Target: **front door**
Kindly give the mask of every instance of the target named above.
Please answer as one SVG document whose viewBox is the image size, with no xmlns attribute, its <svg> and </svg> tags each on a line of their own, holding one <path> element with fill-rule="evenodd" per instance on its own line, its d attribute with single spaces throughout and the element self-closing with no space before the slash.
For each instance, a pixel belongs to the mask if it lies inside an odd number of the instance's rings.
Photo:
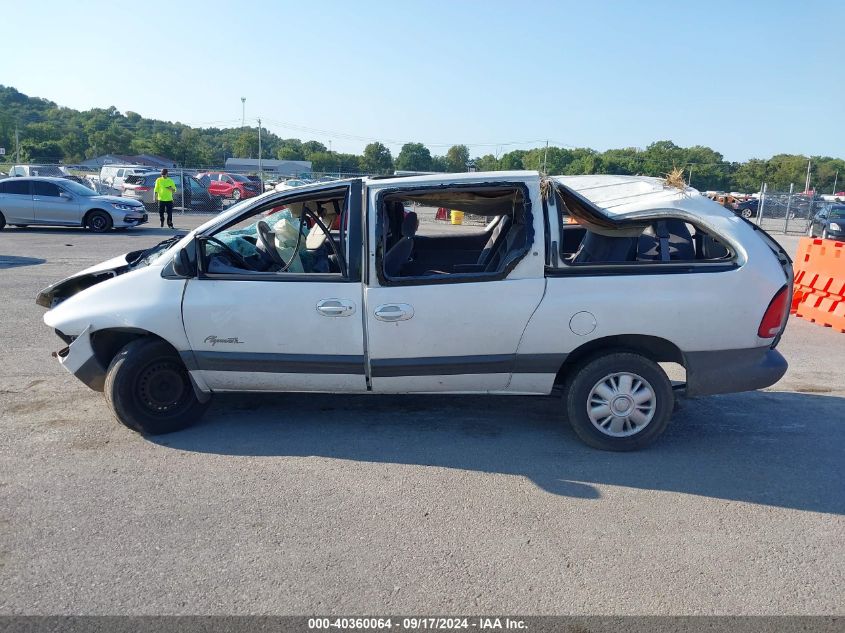
<svg viewBox="0 0 845 633">
<path fill-rule="evenodd" d="M 252 206 L 236 223 L 210 232 L 198 241 L 198 249 L 204 249 L 199 276 L 188 281 L 183 301 L 184 326 L 193 351 L 189 369 L 215 391 L 310 391 L 353 392 L 366 390 L 360 255 L 350 257 L 345 244 L 360 242 L 361 182 L 357 181 L 305 193 L 281 195 Z M 312 232 L 295 245 L 300 215 L 306 207 L 311 211 L 328 211 L 324 226 L 331 226 L 331 214 L 340 209 L 346 218 L 357 215 L 358 221 L 347 223 L 345 232 L 320 241 Z M 275 265 L 264 271 L 244 270 L 244 262 L 259 269 L 263 266 L 253 249 L 260 241 L 257 230 L 259 220 L 273 231 L 273 242 L 285 263 L 292 262 L 284 272 Z"/>
<path fill-rule="evenodd" d="M 381 218 L 370 231 L 370 277 L 365 297 L 369 363 L 372 390 L 380 392 L 479 392 L 507 390 L 513 371 L 519 371 L 517 351 L 521 335 L 544 293 L 542 245 L 535 244 L 532 235 L 542 235 L 542 219 L 532 215 L 530 200 L 539 194 L 533 183 L 500 183 L 466 187 L 440 183 L 435 190 L 371 191 L 369 203 L 370 215 Z M 394 256 L 390 250 L 403 248 L 397 233 L 401 224 L 403 238 L 426 244 L 425 257 L 418 257 L 419 243 L 408 250 L 407 261 L 384 266 Z M 435 220 L 439 206 L 467 212 L 473 224 L 457 226 Z M 477 251 L 469 258 L 463 251 L 467 243 L 477 243 Z M 412 213 L 416 214 L 420 226 L 414 231 Z M 455 263 L 458 251 L 463 262 L 471 259 L 474 263 Z M 487 234 L 486 242 L 470 238 Z M 491 230 L 499 224 L 502 231 Z"/>
<path fill-rule="evenodd" d="M 53 182 L 34 180 L 33 185 L 33 207 L 36 222 L 42 224 L 77 225 L 81 222 L 79 204 L 73 195 L 65 191 Z"/>
</svg>

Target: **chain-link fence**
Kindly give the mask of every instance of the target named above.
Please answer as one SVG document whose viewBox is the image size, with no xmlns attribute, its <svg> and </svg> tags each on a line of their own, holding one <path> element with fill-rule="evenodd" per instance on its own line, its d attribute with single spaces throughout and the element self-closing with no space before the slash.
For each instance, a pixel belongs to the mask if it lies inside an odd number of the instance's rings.
<svg viewBox="0 0 845 633">
<path fill-rule="evenodd" d="M 765 184 L 761 192 L 753 197 L 748 197 L 737 194 L 710 194 L 711 198 L 740 215 L 754 222 L 765 230 L 771 233 L 804 235 L 808 234 L 814 218 L 828 205 L 845 203 L 845 196 L 840 200 L 830 196 L 822 196 L 817 194 L 791 191 L 772 191 Z"/>
<path fill-rule="evenodd" d="M 328 172 L 309 172 L 305 174 L 291 174 L 279 173 L 271 169 L 239 169 L 168 166 L 169 176 L 175 182 L 174 209 L 177 213 L 193 212 L 216 213 L 241 200 L 250 198 L 275 188 L 287 189 L 315 182 L 327 182 L 344 178 L 364 176 L 369 175 L 362 173 Z M 0 178 L 22 176 L 45 176 L 66 178 L 87 186 L 101 195 L 113 195 L 139 199 L 151 212 L 156 210 L 154 183 L 161 170 L 162 166 L 122 164 L 109 164 L 97 167 L 50 164 L 0 164 Z"/>
</svg>

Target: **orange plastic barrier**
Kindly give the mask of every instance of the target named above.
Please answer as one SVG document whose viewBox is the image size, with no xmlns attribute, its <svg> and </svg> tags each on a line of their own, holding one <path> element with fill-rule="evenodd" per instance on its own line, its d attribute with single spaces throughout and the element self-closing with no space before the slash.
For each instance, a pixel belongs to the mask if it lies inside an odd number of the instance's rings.
<svg viewBox="0 0 845 633">
<path fill-rule="evenodd" d="M 845 333 L 845 242 L 817 239 L 806 237 L 800 241 L 797 256 L 794 262 L 794 285 L 791 312 L 802 318 Z"/>
</svg>

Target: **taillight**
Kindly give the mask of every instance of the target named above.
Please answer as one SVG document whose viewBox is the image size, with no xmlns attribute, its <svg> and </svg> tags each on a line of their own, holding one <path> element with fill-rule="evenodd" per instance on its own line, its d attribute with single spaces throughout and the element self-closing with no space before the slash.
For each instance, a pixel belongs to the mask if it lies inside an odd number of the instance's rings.
<svg viewBox="0 0 845 633">
<path fill-rule="evenodd" d="M 788 315 L 789 303 L 789 296 L 788 287 L 785 286 L 779 290 L 770 303 L 762 319 L 758 329 L 758 336 L 761 338 L 773 338 L 778 335 L 782 328 Z"/>
</svg>

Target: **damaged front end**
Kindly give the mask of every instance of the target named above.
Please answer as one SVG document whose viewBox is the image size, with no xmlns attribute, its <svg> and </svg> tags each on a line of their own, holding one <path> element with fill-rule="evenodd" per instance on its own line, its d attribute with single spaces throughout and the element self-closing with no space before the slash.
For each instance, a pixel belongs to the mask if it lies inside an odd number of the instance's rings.
<svg viewBox="0 0 845 633">
<path fill-rule="evenodd" d="M 89 326 L 78 336 L 69 341 L 69 345 L 53 354 L 65 369 L 94 391 L 103 391 L 106 371 L 97 358 L 91 342 L 91 327 Z"/>
<path fill-rule="evenodd" d="M 50 309 L 55 307 L 68 298 L 102 282 L 144 266 L 148 265 L 158 256 L 184 236 L 175 236 L 157 244 L 149 249 L 134 251 L 111 259 L 89 268 L 53 284 L 40 291 L 35 300 L 38 305 Z"/>
</svg>

